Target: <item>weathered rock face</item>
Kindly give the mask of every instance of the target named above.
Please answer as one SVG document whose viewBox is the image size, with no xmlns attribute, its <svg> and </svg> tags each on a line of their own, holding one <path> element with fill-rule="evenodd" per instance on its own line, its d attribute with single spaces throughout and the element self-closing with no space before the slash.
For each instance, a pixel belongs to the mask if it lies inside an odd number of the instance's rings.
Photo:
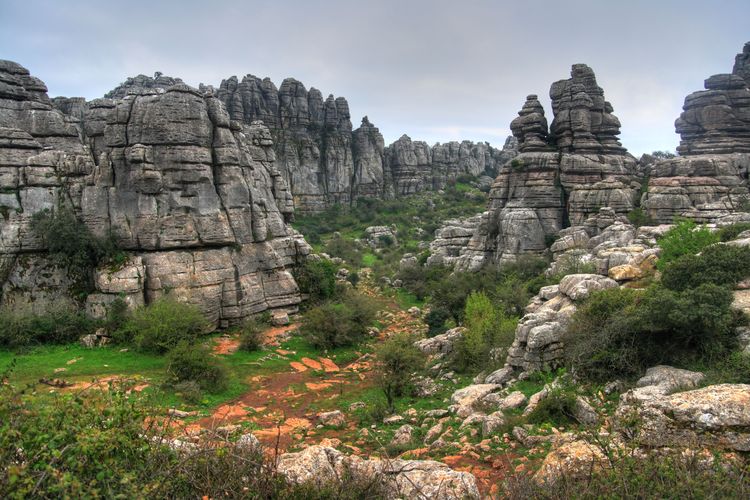
<svg viewBox="0 0 750 500">
<path fill-rule="evenodd" d="M 386 499 L 404 498 L 426 498 L 440 500 L 459 498 L 476 499 L 480 498 L 475 478 L 471 473 L 454 471 L 442 463 L 429 460 L 364 460 L 355 456 L 347 456 L 333 448 L 315 445 L 298 452 L 282 454 L 278 460 L 278 471 L 291 482 L 300 483 L 311 482 L 321 486 L 339 481 L 348 477 L 357 482 L 381 485 Z"/>
<path fill-rule="evenodd" d="M 353 131 L 347 99 L 330 95 L 324 100 L 320 91 L 314 88 L 307 90 L 301 82 L 288 77 L 278 89 L 270 79 L 247 75 L 240 80 L 235 76 L 222 81 L 217 89 L 201 85 L 200 92 L 214 92 L 227 109 L 230 119 L 247 125 L 260 120 L 271 130 L 278 168 L 290 187 L 296 210 L 301 213 L 318 212 L 334 204 L 349 204 L 361 197 L 391 198 L 445 187 L 448 182 L 464 174 L 496 176 L 500 166 L 516 155 L 516 141 L 509 137 L 502 150 L 492 148 L 486 143 L 452 142 L 431 147 L 420 141 L 411 141 L 406 135 L 387 148 L 378 129 L 365 116 L 359 129 Z M 111 98 L 122 98 L 129 94 L 140 94 L 147 90 L 163 90 L 183 81 L 158 74 L 153 78 L 142 75 L 130 79 L 106 95 Z M 74 104 L 61 101 L 58 108 L 71 109 Z"/>
<path fill-rule="evenodd" d="M 133 254 L 129 263 L 115 272 L 99 271 L 96 275 L 97 292 L 87 297 L 89 309 L 97 313 L 122 292 L 133 306 L 151 301 L 170 291 L 179 298 L 198 305 L 217 326 L 233 323 L 252 313 L 275 307 L 295 307 L 301 298 L 288 268 L 310 250 L 302 238 L 285 224 L 292 214 L 291 196 L 279 171 L 275 168 L 272 138 L 267 128 L 257 122 L 246 127 L 232 121 L 218 98 L 180 83 L 161 90 L 172 79 L 137 77 L 111 93 L 124 99 L 100 99 L 83 106 L 79 101 L 57 100 L 57 110 L 50 104 L 44 85 L 17 64 L 5 61 L 0 63 L 0 205 L 5 206 L 0 224 L 0 279 L 3 304 L 40 304 L 68 293 L 66 280 L 49 278 L 65 272 L 50 273 L 44 246 L 29 228 L 33 213 L 66 205 L 72 207 L 84 223 L 98 235 L 113 231 L 121 247 Z"/>
<path fill-rule="evenodd" d="M 553 83 L 550 92 L 555 117 L 549 131 L 543 108 L 536 95 L 529 95 L 518 116 L 511 124 L 511 130 L 518 141 L 520 154 L 502 168 L 492 187 L 487 215 L 457 262 L 459 269 L 476 269 L 489 262 L 496 263 L 511 261 L 524 254 L 537 254 L 547 249 L 549 240 L 570 224 L 580 224 L 603 207 L 610 207 L 622 215 L 634 208 L 639 185 L 636 181 L 636 161 L 617 141 L 620 125 L 596 80 L 593 72 L 587 65 L 573 65 L 570 79 Z"/>
<path fill-rule="evenodd" d="M 750 168 L 750 67 L 750 42 L 737 57 L 732 74 L 713 75 L 705 81 L 705 90 L 693 93 L 686 97 L 682 113 L 675 123 L 676 131 L 682 136 L 678 152 L 682 156 L 660 162 L 652 166 L 648 192 L 644 195 L 642 204 L 650 216 L 661 222 L 671 222 L 675 216 L 687 217 L 700 221 L 711 222 L 732 212 L 745 208 L 750 196 L 748 188 L 748 172 Z"/>
</svg>

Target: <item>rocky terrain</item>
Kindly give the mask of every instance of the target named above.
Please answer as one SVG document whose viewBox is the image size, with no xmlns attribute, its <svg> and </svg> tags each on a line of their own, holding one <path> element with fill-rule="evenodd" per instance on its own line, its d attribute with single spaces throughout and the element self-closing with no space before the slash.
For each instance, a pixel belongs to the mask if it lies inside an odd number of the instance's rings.
<svg viewBox="0 0 750 500">
<path fill-rule="evenodd" d="M 377 127 L 365 115 L 359 128 L 353 130 L 348 103 L 345 98 L 331 95 L 324 99 L 321 92 L 312 86 L 309 90 L 300 82 L 292 78 L 285 79 L 278 89 L 270 79 L 247 75 L 240 80 L 235 76 L 222 81 L 218 88 L 201 85 L 200 91 L 212 93 L 223 102 L 231 119 L 248 125 L 261 120 L 272 132 L 278 168 L 289 185 L 297 213 L 319 212 L 335 204 L 349 205 L 359 197 L 390 198 L 425 191 L 442 189 L 448 182 L 462 175 L 494 177 L 504 163 L 517 154 L 515 140 L 509 137 L 501 151 L 485 143 L 453 142 L 431 146 L 421 141 L 412 141 L 406 134 L 387 148 Z M 122 97 L 131 92 L 139 93 L 146 89 L 166 88 L 182 81 L 158 74 L 153 78 L 142 75 L 129 79 L 109 93 L 106 97 Z"/>
<path fill-rule="evenodd" d="M 86 307 L 92 314 L 101 315 L 105 305 L 121 295 L 133 306 L 149 302 L 169 291 L 201 308 L 215 326 L 226 326 L 270 307 L 294 310 L 301 299 L 289 269 L 310 251 L 303 238 L 287 225 L 293 210 L 291 194 L 274 161 L 273 141 L 269 129 L 260 123 L 244 124 L 231 120 L 220 100 L 171 79 L 157 78 L 160 84 L 173 84 L 165 90 L 138 80 L 137 91 L 124 95 L 120 89 L 113 92 L 114 97 L 89 102 L 48 98 L 45 85 L 16 62 L 0 62 L 0 276 L 2 304 L 43 310 L 51 303 L 71 297 L 72 279 L 47 258 L 45 245 L 30 228 L 33 215 L 41 211 L 70 207 L 94 234 L 114 233 L 118 246 L 128 252 L 128 261 L 118 268 L 97 269 L 95 275 L 96 290 L 86 297 Z"/>
<path fill-rule="evenodd" d="M 658 160 L 648 157 L 640 166 L 618 141 L 620 123 L 597 83 L 593 70 L 582 64 L 573 65 L 570 79 L 556 82 L 549 88 L 554 120 L 549 127 L 543 108 L 536 95 L 530 94 L 510 128 L 518 142 L 519 155 L 504 165 L 492 186 L 488 208 L 470 237 L 459 250 L 450 242 L 452 222 L 438 232 L 434 248 L 449 247 L 458 270 L 475 270 L 488 263 L 501 264 L 525 254 L 543 253 L 561 230 L 582 224 L 603 207 L 609 207 L 618 215 L 625 215 L 639 207 L 657 223 L 671 223 L 675 216 L 711 223 L 746 209 L 750 198 L 748 183 L 749 164 L 747 107 L 750 100 L 750 88 L 746 79 L 750 47 L 746 45 L 742 53 L 737 55 L 733 73 L 713 76 L 705 81 L 706 90 L 694 93 L 686 98 L 682 115 L 674 123 L 682 139 L 678 157 Z"/>
</svg>

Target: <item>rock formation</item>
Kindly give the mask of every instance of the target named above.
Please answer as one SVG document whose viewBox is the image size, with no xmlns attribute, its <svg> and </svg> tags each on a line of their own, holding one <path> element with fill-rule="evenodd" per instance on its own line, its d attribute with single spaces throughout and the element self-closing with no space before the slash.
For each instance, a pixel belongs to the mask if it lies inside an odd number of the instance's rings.
<svg viewBox="0 0 750 500">
<path fill-rule="evenodd" d="M 16 307 L 45 307 L 46 303 L 70 296 L 71 281 L 64 270 L 55 267 L 46 254 L 46 248 L 31 229 L 31 217 L 40 210 L 70 207 L 94 234 L 114 233 L 120 247 L 129 253 L 129 260 L 121 269 L 97 269 L 94 276 L 95 290 L 85 301 L 91 313 L 101 313 L 105 305 L 121 295 L 132 305 L 149 302 L 169 292 L 181 299 L 198 305 L 216 326 L 227 326 L 251 314 L 271 308 L 295 308 L 301 297 L 288 268 L 310 250 L 304 240 L 287 225 L 293 209 L 287 185 L 274 163 L 273 141 L 269 131 L 262 123 L 242 124 L 232 120 L 219 98 L 165 77 L 136 77 L 110 94 L 117 99 L 99 99 L 87 104 L 75 99 L 48 99 L 45 85 L 17 63 L 0 60 L 0 268 L 1 302 Z"/>
<path fill-rule="evenodd" d="M 603 207 L 611 207 L 619 214 L 627 213 L 635 207 L 639 184 L 635 182 L 636 162 L 617 141 L 620 125 L 596 80 L 593 72 L 587 65 L 577 64 L 572 67 L 571 78 L 553 83 L 550 92 L 554 118 L 549 130 L 543 108 L 536 95 L 529 95 L 518 116 L 511 124 L 513 135 L 518 141 L 520 154 L 502 168 L 491 189 L 488 211 L 457 262 L 460 269 L 476 269 L 488 262 L 499 263 L 516 259 L 519 255 L 540 253 L 548 247 L 550 241 L 563 228 L 571 224 L 580 224 Z"/>
<path fill-rule="evenodd" d="M 748 188 L 748 172 L 750 168 L 750 42 L 741 53 L 737 55 L 732 74 L 719 74 L 706 79 L 704 85 L 706 90 L 695 92 L 686 97 L 682 113 L 675 123 L 676 132 L 681 135 L 678 157 L 662 161 L 652 166 L 648 189 L 641 203 L 650 216 L 663 223 L 671 222 L 675 216 L 688 217 L 699 221 L 710 222 L 738 210 L 746 210 L 750 196 Z"/>
<path fill-rule="evenodd" d="M 285 79 L 278 89 L 270 79 L 247 75 L 240 80 L 235 76 L 223 80 L 217 89 L 201 85 L 200 91 L 213 91 L 224 104 L 231 119 L 246 124 L 261 120 L 272 132 L 278 168 L 290 187 L 296 211 L 300 213 L 319 212 L 334 204 L 350 204 L 360 197 L 392 198 L 428 190 L 439 190 L 461 175 L 496 175 L 502 165 L 516 155 L 516 140 L 509 138 L 501 151 L 484 143 L 452 142 L 430 146 L 421 141 L 413 141 L 405 135 L 387 148 L 378 129 L 365 116 L 360 127 L 353 131 L 348 104 L 345 98 L 330 95 L 324 100 L 320 91 L 314 88 L 307 89 L 302 83 L 292 78 Z M 158 74 L 153 78 L 141 75 L 129 79 L 107 95 L 121 98 L 131 92 L 138 93 L 146 89 L 163 89 L 182 81 Z"/>
</svg>

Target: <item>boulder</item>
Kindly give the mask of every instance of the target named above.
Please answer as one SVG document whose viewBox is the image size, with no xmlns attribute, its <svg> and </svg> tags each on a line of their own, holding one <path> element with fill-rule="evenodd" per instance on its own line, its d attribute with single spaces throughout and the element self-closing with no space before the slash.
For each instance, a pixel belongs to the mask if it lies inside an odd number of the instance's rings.
<svg viewBox="0 0 750 500">
<path fill-rule="evenodd" d="M 638 424 L 635 429 L 634 438 L 639 445 L 653 447 L 707 447 L 713 449 L 725 449 L 747 452 L 750 448 L 750 384 L 720 384 L 673 394 L 654 394 L 648 399 L 623 398 L 616 412 L 615 419 L 620 428 L 631 434 L 632 423 L 634 418 Z"/>
<path fill-rule="evenodd" d="M 278 472 L 294 483 L 310 483 L 322 486 L 340 481 L 344 478 L 364 482 L 379 482 L 385 490 L 386 498 L 390 499 L 418 497 L 445 500 L 456 498 L 480 499 L 475 477 L 468 472 L 456 472 L 441 462 L 414 460 L 363 460 L 358 457 L 345 455 L 332 448 L 317 446 L 311 446 L 299 452 L 282 454 L 278 461 Z"/>
<path fill-rule="evenodd" d="M 318 419 L 321 424 L 325 426 L 335 427 L 340 428 L 346 426 L 346 419 L 343 413 L 338 410 L 333 411 L 318 413 Z"/>
</svg>

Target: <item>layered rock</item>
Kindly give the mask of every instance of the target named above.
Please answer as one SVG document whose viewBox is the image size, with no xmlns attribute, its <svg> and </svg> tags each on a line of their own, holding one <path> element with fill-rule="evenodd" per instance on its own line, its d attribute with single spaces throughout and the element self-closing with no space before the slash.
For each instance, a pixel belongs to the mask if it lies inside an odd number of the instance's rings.
<svg viewBox="0 0 750 500">
<path fill-rule="evenodd" d="M 750 74 L 750 42 L 736 58 L 733 73 L 714 75 L 704 81 L 705 90 L 692 93 L 686 97 L 682 113 L 675 123 L 676 130 L 681 136 L 680 145 L 677 149 L 681 156 L 659 162 L 652 167 L 648 191 L 643 198 L 642 204 L 650 216 L 661 222 L 670 223 L 675 216 L 686 217 L 705 222 L 712 222 L 737 210 L 745 210 L 750 199 L 748 187 L 748 171 L 750 167 Z"/>
<path fill-rule="evenodd" d="M 261 120 L 272 132 L 278 167 L 290 187 L 296 209 L 300 213 L 318 212 L 335 204 L 349 205 L 360 197 L 389 198 L 444 188 L 448 183 L 462 175 L 496 175 L 500 167 L 517 153 L 515 140 L 509 137 L 501 151 L 486 143 L 454 142 L 430 146 L 420 141 L 412 141 L 406 135 L 387 148 L 378 129 L 365 116 L 359 129 L 352 130 L 347 99 L 330 95 L 324 100 L 320 91 L 314 88 L 307 90 L 301 82 L 288 77 L 278 89 L 270 79 L 247 75 L 240 80 L 235 76 L 223 80 L 218 88 L 200 85 L 199 90 L 214 93 L 224 104 L 231 119 L 247 124 Z M 106 96 L 118 97 L 153 89 L 164 89 L 182 81 L 158 74 L 153 79 L 142 75 L 130 78 Z"/>
<path fill-rule="evenodd" d="M 518 141 L 520 154 L 502 168 L 491 189 L 488 213 L 457 263 L 460 269 L 476 269 L 489 262 L 500 263 L 514 260 L 525 254 L 540 254 L 560 230 L 571 224 L 580 224 L 603 207 L 611 207 L 616 213 L 625 214 L 634 208 L 639 186 L 636 180 L 636 161 L 617 141 L 620 125 L 596 80 L 593 71 L 587 66 L 578 64 L 573 66 L 570 79 L 554 83 L 550 89 L 554 119 L 549 130 L 543 108 L 536 95 L 529 95 L 518 116 L 511 124 L 511 130 Z"/>
<path fill-rule="evenodd" d="M 347 456 L 333 448 L 315 445 L 298 452 L 282 454 L 278 460 L 278 472 L 293 483 L 313 483 L 321 487 L 347 479 L 364 484 L 380 485 L 386 499 L 409 498 L 424 498 L 445 500 L 457 498 L 476 499 L 480 498 L 475 478 L 471 473 L 455 471 L 443 463 L 429 460 L 380 460 L 374 459 L 364 460 L 356 456 Z"/>
<path fill-rule="evenodd" d="M 90 311 L 99 313 L 116 297 L 123 294 L 132 305 L 149 302 L 169 292 L 200 307 L 216 326 L 232 324 L 255 312 L 276 307 L 294 308 L 301 299 L 289 269 L 310 247 L 286 224 L 292 214 L 291 196 L 280 172 L 275 168 L 273 142 L 268 129 L 259 122 L 245 126 L 231 120 L 223 104 L 210 93 L 202 93 L 181 83 L 162 89 L 172 79 L 137 77 L 111 93 L 125 98 L 96 100 L 83 108 L 81 102 L 58 100 L 55 109 L 46 94 L 46 86 L 16 63 L 0 62 L 0 201 L 4 215 L 0 222 L 0 278 L 3 304 L 44 306 L 45 302 L 69 295 L 70 283 L 63 270 L 55 269 L 45 254 L 45 247 L 31 229 L 31 218 L 36 212 L 68 206 L 96 235 L 111 232 L 132 258 L 121 270 L 96 272 L 97 291 L 87 298 Z"/>
</svg>

